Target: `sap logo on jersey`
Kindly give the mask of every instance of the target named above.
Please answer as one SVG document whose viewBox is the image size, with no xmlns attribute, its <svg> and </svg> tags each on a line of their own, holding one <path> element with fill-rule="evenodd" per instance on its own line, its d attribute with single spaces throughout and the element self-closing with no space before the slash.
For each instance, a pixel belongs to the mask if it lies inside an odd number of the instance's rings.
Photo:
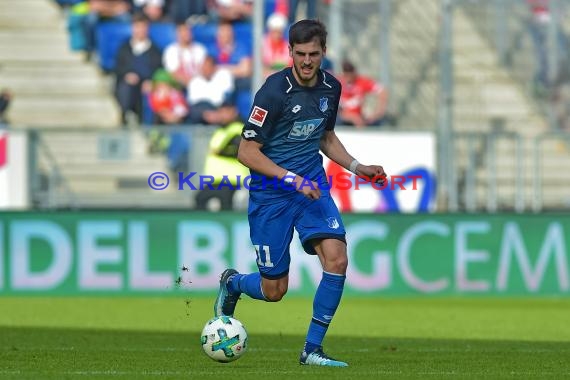
<svg viewBox="0 0 570 380">
<path fill-rule="evenodd" d="M 321 124 L 324 119 L 320 118 L 318 119 L 314 119 L 302 121 L 295 122 L 288 136 L 289 139 L 301 141 L 306 140 Z"/>
</svg>

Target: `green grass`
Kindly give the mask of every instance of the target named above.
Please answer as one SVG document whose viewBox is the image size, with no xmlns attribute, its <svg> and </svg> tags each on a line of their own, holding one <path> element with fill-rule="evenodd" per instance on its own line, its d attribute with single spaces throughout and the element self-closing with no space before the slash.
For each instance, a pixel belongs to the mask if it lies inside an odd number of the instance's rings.
<svg viewBox="0 0 570 380">
<path fill-rule="evenodd" d="M 316 379 L 439 379 L 444 378 L 529 379 L 546 378 L 557 379 L 570 377 L 570 300 L 542 299 L 459 299 L 422 298 L 415 299 L 347 298 L 343 300 L 325 342 L 325 347 L 331 355 L 349 362 L 350 368 L 320 368 L 300 366 L 297 361 L 310 315 L 312 300 L 303 298 L 289 298 L 273 305 L 244 298 L 239 304 L 236 316 L 245 324 L 249 334 L 249 351 L 238 361 L 228 364 L 214 363 L 202 353 L 199 342 L 200 331 L 211 315 L 213 298 L 172 298 L 132 298 L 110 297 L 64 298 L 0 298 L 0 378 L 28 379 L 103 378 L 121 379 L 160 378 L 224 379 Z"/>
</svg>

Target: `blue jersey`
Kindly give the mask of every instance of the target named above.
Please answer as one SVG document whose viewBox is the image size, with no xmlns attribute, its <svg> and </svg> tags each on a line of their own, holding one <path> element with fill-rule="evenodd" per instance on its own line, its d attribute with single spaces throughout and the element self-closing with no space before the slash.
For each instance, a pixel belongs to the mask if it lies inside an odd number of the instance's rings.
<svg viewBox="0 0 570 380">
<path fill-rule="evenodd" d="M 300 86 L 293 75 L 293 69 L 290 67 L 270 76 L 256 94 L 249 118 L 244 126 L 242 137 L 247 140 L 252 140 L 263 144 L 261 152 L 278 165 L 302 177 L 318 182 L 323 193 L 328 192 L 322 157 L 320 153 L 320 140 L 325 131 L 334 130 L 341 90 L 340 82 L 327 72 L 319 70 L 317 84 L 312 87 Z M 250 184 L 250 198 L 259 203 L 272 203 L 295 195 L 295 191 L 285 186 L 279 181 L 250 170 L 252 178 Z"/>
</svg>

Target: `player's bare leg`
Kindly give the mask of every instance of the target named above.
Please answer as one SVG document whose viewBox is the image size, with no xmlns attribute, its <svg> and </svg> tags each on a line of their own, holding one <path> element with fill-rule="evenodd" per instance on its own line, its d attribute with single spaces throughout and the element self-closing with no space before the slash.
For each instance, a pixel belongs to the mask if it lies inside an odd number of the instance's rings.
<svg viewBox="0 0 570 380">
<path fill-rule="evenodd" d="M 281 300 L 285 295 L 288 289 L 288 275 L 278 279 L 272 279 L 262 278 L 262 289 L 266 300 L 272 302 L 277 302 Z"/>
</svg>

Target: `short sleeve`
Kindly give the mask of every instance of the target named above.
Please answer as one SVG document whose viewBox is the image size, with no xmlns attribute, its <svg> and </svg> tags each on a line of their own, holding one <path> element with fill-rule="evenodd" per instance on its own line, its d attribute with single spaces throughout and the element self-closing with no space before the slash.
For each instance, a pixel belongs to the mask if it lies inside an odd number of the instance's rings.
<svg viewBox="0 0 570 380">
<path fill-rule="evenodd" d="M 171 72 L 175 72 L 179 67 L 179 62 L 177 58 L 177 54 L 176 47 L 172 45 L 169 45 L 165 50 L 163 54 L 162 59 L 163 65 L 167 71 Z"/>
<path fill-rule="evenodd" d="M 262 144 L 270 138 L 276 123 L 282 111 L 282 101 L 270 91 L 267 81 L 255 95 L 254 101 L 248 118 L 245 123 L 242 133 L 242 137 L 247 140 L 258 142 Z"/>
</svg>

